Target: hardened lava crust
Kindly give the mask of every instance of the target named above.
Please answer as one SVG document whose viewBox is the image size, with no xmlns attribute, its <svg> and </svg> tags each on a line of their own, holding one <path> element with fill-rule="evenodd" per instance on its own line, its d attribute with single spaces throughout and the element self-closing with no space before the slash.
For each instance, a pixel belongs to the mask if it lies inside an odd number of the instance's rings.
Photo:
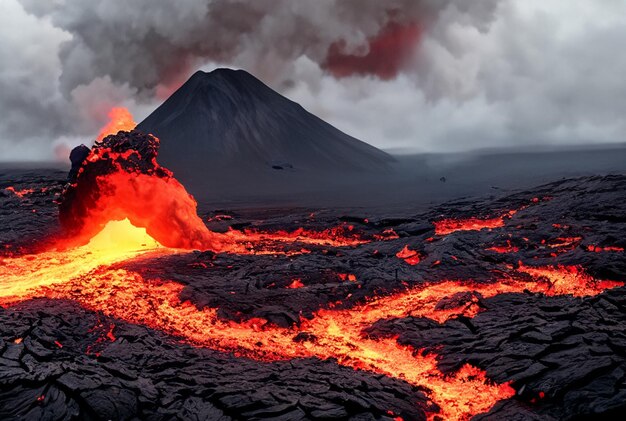
<svg viewBox="0 0 626 421">
<path fill-rule="evenodd" d="M 612 175 L 562 180 L 506 196 L 468 199 L 445 203 L 418 214 L 405 210 L 322 209 L 204 210 L 199 215 L 211 231 L 249 236 L 246 252 L 187 251 L 114 263 L 109 269 L 122 277 L 110 284 L 98 268 L 74 282 L 31 298 L 0 307 L 0 419 L 31 420 L 112 419 L 199 420 L 264 419 L 436 420 L 457 413 L 438 390 L 454 380 L 469 385 L 482 375 L 488 384 L 501 385 L 504 395 L 484 412 L 464 411 L 459 418 L 523 420 L 618 419 L 626 410 L 626 277 L 626 176 Z M 0 173 L 0 257 L 3 261 L 39 252 L 59 231 L 57 202 L 67 179 L 63 172 L 26 170 Z M 415 356 L 415 364 L 433 363 L 434 375 L 418 382 L 358 365 L 358 346 L 381 342 Z M 185 309 L 184 317 L 151 321 L 147 315 L 133 316 L 119 308 L 90 306 L 87 302 L 119 303 L 128 291 L 159 311 L 161 304 Z M 349 348 L 323 354 L 320 323 L 335 319 L 339 329 L 363 323 L 352 356 Z M 202 316 L 216 324 L 209 340 L 196 336 L 203 328 L 190 325 Z M 104 298 L 78 291 L 80 282 L 100 285 Z M 234 329 L 241 334 L 241 343 L 221 340 Z M 291 338 L 280 347 L 270 348 L 273 340 Z M 191 323 L 185 330 L 176 330 L 176 322 Z M 457 377 L 469 365 L 473 367 L 465 377 Z"/>
</svg>

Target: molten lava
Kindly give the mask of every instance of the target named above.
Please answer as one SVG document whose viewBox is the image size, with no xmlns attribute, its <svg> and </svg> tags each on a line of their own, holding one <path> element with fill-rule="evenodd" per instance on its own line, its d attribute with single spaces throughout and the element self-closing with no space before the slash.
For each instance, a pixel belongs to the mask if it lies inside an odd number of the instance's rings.
<svg viewBox="0 0 626 421">
<path fill-rule="evenodd" d="M 586 249 L 587 251 L 592 252 L 600 253 L 603 252 L 624 252 L 624 248 L 623 247 L 615 246 L 604 246 L 604 247 L 593 245 L 588 245 Z"/>
<path fill-rule="evenodd" d="M 142 254 L 156 255 L 163 254 L 167 250 L 147 234 L 145 229 L 135 227 L 126 219 L 122 221 L 111 222 L 85 245 L 64 251 L 50 251 L 13 258 L 0 258 L 0 295 L 3 301 L 19 300 L 23 297 L 29 297 L 33 289 L 65 282 L 73 278 L 83 275 L 100 266 L 131 259 Z"/>
<path fill-rule="evenodd" d="M 170 247 L 220 250 L 226 246 L 226 239 L 209 231 L 196 213 L 196 202 L 176 179 L 156 177 L 151 175 L 131 173 L 121 171 L 103 176 L 95 178 L 101 193 L 91 205 L 80 233 L 74 237 L 76 240 L 89 239 L 109 222 L 126 218 L 137 226 L 145 227 L 148 233 L 164 245 Z"/>
<path fill-rule="evenodd" d="M 305 286 L 301 281 L 301 279 L 295 279 L 286 287 L 289 289 L 296 289 L 301 288 Z"/>
<path fill-rule="evenodd" d="M 623 285 L 622 282 L 603 280 L 597 280 L 585 273 L 581 267 L 577 266 L 537 267 L 527 266 L 520 262 L 518 272 L 529 274 L 534 278 L 539 280 L 543 279 L 548 282 L 549 288 L 544 292 L 548 295 L 556 295 L 571 294 L 577 296 L 588 296 L 595 295 L 603 290 L 615 288 Z"/>
<path fill-rule="evenodd" d="M 179 297 L 184 285 L 173 282 L 144 280 L 138 273 L 111 267 L 112 263 L 135 258 L 179 252 L 162 246 L 150 238 L 143 229 L 133 227 L 127 220 L 109 224 L 85 246 L 65 251 L 52 251 L 38 255 L 4 259 L 0 275 L 5 280 L 0 291 L 0 304 L 6 306 L 36 297 L 75 300 L 86 308 L 132 323 L 142 324 L 181 338 L 194 345 L 234 353 L 239 356 L 265 361 L 305 358 L 334 359 L 341 365 L 394 377 L 427 388 L 431 399 L 441 409 L 435 415 L 451 420 L 465 420 L 476 414 L 488 411 L 497 401 L 514 396 L 514 390 L 507 384 L 496 385 L 487 380 L 483 371 L 466 364 L 456 373 L 447 376 L 438 370 L 436 354 L 425 355 L 418 350 L 398 344 L 395 338 L 369 338 L 363 331 L 378 321 L 389 318 L 426 317 L 441 323 L 458 316 L 474 317 L 480 310 L 477 300 L 461 301 L 456 306 L 440 305 L 442 299 L 466 293 L 487 298 L 500 294 L 526 291 L 541 292 L 548 295 L 567 294 L 578 296 L 595 295 L 606 289 L 622 285 L 618 282 L 595 280 L 578 267 L 532 267 L 521 264 L 508 278 L 490 283 L 477 283 L 469 281 L 448 281 L 422 285 L 388 296 L 371 298 L 368 302 L 349 309 L 321 309 L 310 319 L 303 319 L 298 327 L 284 328 L 273 326 L 261 319 L 253 319 L 239 323 L 220 319 L 217 308 L 199 309 L 190 302 L 181 302 Z M 300 288 L 303 284 L 296 278 L 289 287 Z M 297 338 L 302 332 L 307 333 L 305 341 Z"/>
<path fill-rule="evenodd" d="M 486 250 L 501 254 L 516 253 L 519 251 L 519 247 L 512 245 L 511 241 L 507 239 L 506 244 L 507 245 L 497 246 L 493 246 L 486 249 Z"/>
<path fill-rule="evenodd" d="M 128 109 L 123 107 L 114 107 L 109 111 L 108 116 L 110 120 L 100 131 L 96 139 L 101 140 L 105 138 L 106 136 L 118 133 L 120 131 L 129 131 L 135 128 L 137 124 L 134 120 L 132 115 Z"/>
<path fill-rule="evenodd" d="M 60 222 L 75 244 L 85 244 L 109 222 L 128 218 L 134 226 L 144 227 L 149 234 L 167 247 L 224 250 L 233 242 L 225 236 L 211 232 L 197 215 L 195 200 L 175 178 L 170 171 L 160 166 L 156 161 L 160 141 L 152 136 L 134 132 L 119 132 L 96 142 L 83 161 L 75 176 L 62 195 L 59 209 Z"/>
<path fill-rule="evenodd" d="M 156 329 L 195 346 L 206 347 L 261 361 L 272 361 L 305 358 L 332 359 L 340 365 L 396 378 L 425 389 L 433 404 L 429 419 L 466 420 L 477 414 L 489 411 L 498 401 L 512 397 L 516 391 L 508 384 L 495 384 L 487 379 L 484 371 L 466 364 L 454 373 L 442 373 L 438 367 L 438 357 L 398 343 L 395 337 L 369 337 L 366 330 L 380 320 L 411 317 L 429 318 L 439 323 L 461 316 L 471 318 L 482 312 L 481 300 L 501 294 L 529 291 L 551 295 L 591 296 L 623 284 L 619 282 L 596 280 L 578 266 L 537 267 L 520 264 L 492 281 L 479 283 L 471 280 L 448 280 L 435 283 L 422 283 L 386 296 L 376 296 L 347 309 L 328 306 L 289 328 L 275 326 L 260 318 L 236 322 L 218 317 L 218 308 L 201 308 L 179 298 L 184 285 L 166 280 L 146 280 L 139 273 L 121 268 L 121 264 L 132 259 L 148 259 L 196 248 L 233 253 L 275 253 L 266 243 L 300 243 L 333 247 L 354 247 L 369 241 L 359 237 L 349 225 L 318 232 L 303 229 L 265 233 L 249 230 L 219 234 L 209 231 L 196 213 L 196 202 L 170 172 L 156 164 L 158 139 L 132 131 L 104 137 L 89 151 L 72 181 L 63 193 L 60 211 L 62 224 L 73 236 L 60 243 L 58 249 L 36 254 L 0 259 L 0 305 L 9 306 L 35 298 L 73 300 L 85 308 L 118 319 Z M 435 222 L 436 235 L 445 235 L 461 230 L 478 230 L 502 227 L 517 211 L 510 211 L 497 218 L 448 219 Z M 406 246 L 395 255 L 412 266 L 420 262 L 420 254 Z M 103 340 L 115 341 L 114 325 L 104 328 Z M 294 278 L 287 288 L 296 289 L 306 287 L 300 278 Z M 337 274 L 342 281 L 358 282 L 355 274 Z M 398 238 L 395 232 L 386 232 L 379 240 Z M 575 243 L 559 240 L 558 247 L 568 247 Z M 514 251 L 508 242 L 506 251 Z"/>
<path fill-rule="evenodd" d="M 572 250 L 578 247 L 582 239 L 581 237 L 559 237 L 547 243 L 548 248 L 558 249 L 562 252 Z"/>
<path fill-rule="evenodd" d="M 344 225 L 327 229 L 320 231 L 307 230 L 303 228 L 299 228 L 293 231 L 287 231 L 281 230 L 273 232 L 262 232 L 250 229 L 245 229 L 242 233 L 241 231 L 231 230 L 226 234 L 228 237 L 243 243 L 247 242 L 251 244 L 259 243 L 278 242 L 294 242 L 312 245 L 316 245 L 338 247 L 344 247 L 355 246 L 371 242 L 353 232 L 353 227 Z"/>
<path fill-rule="evenodd" d="M 478 218 L 456 219 L 445 219 L 434 222 L 435 228 L 435 234 L 440 235 L 447 235 L 459 231 L 479 231 L 485 229 L 493 229 L 505 226 L 505 221 L 513 217 L 517 212 L 517 210 L 512 210 L 499 217 L 489 218 L 484 219 Z"/>
<path fill-rule="evenodd" d="M 21 199 L 22 199 L 27 195 L 34 193 L 34 189 L 19 189 L 19 190 L 12 186 L 10 186 L 5 188 L 5 190 L 10 192 Z"/>
<path fill-rule="evenodd" d="M 418 252 L 414 250 L 409 249 L 408 245 L 406 245 L 403 249 L 396 254 L 396 258 L 397 257 L 404 260 L 407 264 L 412 265 L 417 265 L 421 260 L 421 258 Z"/>
</svg>

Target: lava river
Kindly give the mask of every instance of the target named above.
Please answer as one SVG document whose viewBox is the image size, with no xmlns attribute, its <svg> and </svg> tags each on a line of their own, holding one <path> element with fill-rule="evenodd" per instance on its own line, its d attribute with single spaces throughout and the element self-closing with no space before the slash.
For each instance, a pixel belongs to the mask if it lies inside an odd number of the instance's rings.
<svg viewBox="0 0 626 421">
<path fill-rule="evenodd" d="M 444 375 L 437 367 L 437 356 L 399 345 L 394 338 L 371 339 L 362 332 L 378 320 L 411 316 L 430 318 L 441 323 L 460 314 L 471 317 L 481 310 L 473 301 L 456 308 L 440 308 L 436 306 L 443 298 L 470 291 L 486 298 L 499 294 L 520 292 L 527 290 L 551 295 L 570 294 L 577 296 L 595 295 L 606 289 L 623 285 L 617 282 L 594 280 L 578 267 L 529 267 L 521 265 L 506 278 L 485 284 L 462 281 L 447 281 L 422 285 L 389 296 L 373 297 L 367 302 L 349 309 L 324 309 L 317 311 L 311 319 L 303 319 L 298 327 L 282 328 L 270 325 L 263 319 L 252 319 L 241 323 L 220 319 L 215 308 L 200 309 L 189 302 L 181 302 L 179 297 L 184 285 L 169 281 L 146 281 L 137 273 L 119 268 L 121 263 L 134 259 L 146 259 L 187 251 L 164 247 L 147 235 L 145 229 L 135 227 L 126 220 L 110 223 L 86 245 L 71 249 L 3 259 L 0 268 L 0 304 L 6 307 L 36 297 L 74 300 L 86 308 L 119 319 L 157 329 L 182 339 L 193 345 L 234 353 L 242 357 L 265 361 L 315 357 L 321 359 L 334 359 L 341 365 L 394 377 L 426 389 L 432 402 L 430 417 L 440 416 L 444 419 L 463 420 L 487 411 L 499 400 L 511 397 L 516 393 L 508 384 L 492 384 L 480 369 L 466 365 L 453 375 Z"/>
</svg>

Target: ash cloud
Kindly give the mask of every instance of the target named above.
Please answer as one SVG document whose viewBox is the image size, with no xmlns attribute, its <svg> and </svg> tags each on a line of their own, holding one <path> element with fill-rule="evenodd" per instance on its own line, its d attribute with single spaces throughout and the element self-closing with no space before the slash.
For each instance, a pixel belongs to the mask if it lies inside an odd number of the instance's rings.
<svg viewBox="0 0 626 421">
<path fill-rule="evenodd" d="M 95 5 L 79 0 L 68 0 L 52 3 L 29 0 L 22 0 L 25 9 L 36 16 L 50 19 L 53 25 L 71 34 L 72 39 L 62 44 L 59 54 L 62 65 L 60 81 L 62 92 L 67 98 L 77 86 L 89 85 L 94 79 L 108 77 L 115 83 L 127 84 L 142 94 L 151 95 L 158 86 L 176 83 L 203 62 L 248 63 L 251 71 L 269 77 L 276 82 L 289 78 L 289 64 L 303 55 L 322 65 L 344 58 L 342 76 L 354 73 L 379 75 L 377 67 L 391 61 L 392 72 L 385 72 L 386 78 L 393 78 L 400 70 L 399 59 L 392 54 L 407 56 L 416 48 L 418 27 L 430 26 L 442 11 L 454 7 L 463 18 L 484 26 L 492 17 L 498 0 L 477 0 L 481 7 L 467 7 L 462 0 L 322 0 L 318 1 L 266 0 L 244 1 L 220 0 L 186 0 L 175 2 L 156 2 L 152 0 L 112 0 Z M 348 57 L 354 61 L 353 69 L 349 68 Z"/>
<path fill-rule="evenodd" d="M 245 69 L 340 128 L 379 147 L 401 146 L 424 150 L 454 150 L 511 143 L 613 140 L 624 121 L 608 112 L 609 101 L 599 93 L 624 87 L 618 80 L 607 81 L 592 63 L 613 58 L 618 45 L 612 38 L 625 35 L 616 22 L 584 28 L 586 23 L 574 24 L 567 38 L 555 33 L 563 24 L 563 11 L 569 12 L 568 22 L 581 15 L 568 2 L 557 0 L 546 11 L 538 0 L 530 0 L 523 6 L 511 0 L 318 0 L 183 0 L 175 2 L 148 0 L 64 1 L 4 0 L 1 20 L 20 26 L 19 34 L 1 38 L 0 53 L 9 70 L 0 76 L 3 94 L 0 98 L 0 156 L 44 155 L 53 149 L 49 146 L 89 141 L 105 121 L 108 109 L 116 105 L 129 106 L 139 121 L 199 68 L 209 70 L 219 65 Z M 608 3 L 589 11 L 589 18 L 626 11 L 619 3 Z M 605 43 L 593 55 L 581 50 L 594 42 Z M 549 63 L 558 67 L 565 79 L 544 69 Z M 596 112 L 584 105 L 583 94 L 592 99 Z M 582 53 L 590 68 L 582 70 L 577 55 Z M 26 145 L 40 145 L 36 152 L 26 149 Z M 618 67 L 626 70 L 621 58 Z"/>
</svg>

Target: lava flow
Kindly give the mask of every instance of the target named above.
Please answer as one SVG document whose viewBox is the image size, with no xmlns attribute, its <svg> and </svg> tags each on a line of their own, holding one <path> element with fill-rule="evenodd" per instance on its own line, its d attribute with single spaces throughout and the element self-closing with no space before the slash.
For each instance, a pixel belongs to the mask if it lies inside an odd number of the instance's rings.
<svg viewBox="0 0 626 421">
<path fill-rule="evenodd" d="M 604 252 L 624 252 L 624 248 L 623 247 L 615 246 L 604 246 L 588 245 L 586 249 L 587 249 L 587 251 L 599 253 Z"/>
<path fill-rule="evenodd" d="M 408 264 L 413 266 L 418 264 L 421 260 L 421 258 L 418 252 L 414 250 L 409 249 L 409 245 L 406 245 L 403 249 L 396 254 L 396 257 L 402 259 Z"/>
<path fill-rule="evenodd" d="M 507 239 L 506 244 L 507 245 L 493 246 L 486 249 L 486 250 L 502 254 L 515 253 L 519 251 L 519 247 L 512 245 L 511 241 Z"/>
<path fill-rule="evenodd" d="M 303 228 L 299 228 L 293 231 L 287 231 L 281 230 L 274 232 L 262 232 L 246 228 L 243 232 L 230 229 L 226 234 L 226 236 L 242 243 L 246 243 L 255 244 L 271 242 L 294 242 L 311 245 L 329 246 L 336 247 L 344 247 L 362 245 L 370 241 L 360 237 L 354 233 L 351 225 L 345 225 L 327 229 L 320 231 L 307 230 Z"/>
<path fill-rule="evenodd" d="M 85 308 L 127 322 L 146 326 L 173 336 L 195 346 L 233 353 L 237 356 L 265 362 L 306 358 L 336 361 L 339 365 L 400 379 L 425 391 L 433 404 L 426 409 L 429 419 L 466 420 L 477 414 L 488 412 L 498 401 L 512 397 L 516 393 L 509 383 L 497 384 L 490 381 L 481 369 L 465 364 L 456 373 L 444 373 L 438 368 L 438 355 L 399 344 L 395 337 L 371 337 L 366 330 L 380 320 L 411 317 L 427 318 L 442 324 L 456 317 L 474 318 L 482 311 L 481 301 L 500 294 L 530 292 L 555 295 L 591 296 L 624 284 L 620 282 L 596 280 L 578 266 L 533 267 L 521 263 L 506 270 L 491 282 L 475 282 L 467 279 L 418 284 L 399 292 L 371 297 L 348 309 L 325 308 L 287 328 L 275 326 L 260 318 L 237 322 L 221 318 L 216 307 L 201 308 L 179 297 L 185 285 L 167 280 L 146 280 L 138 273 L 124 268 L 123 263 L 139 260 L 152 263 L 155 257 L 180 253 L 196 248 L 228 253 L 249 253 L 250 245 L 271 241 L 291 243 L 297 242 L 334 247 L 357 246 L 365 242 L 346 228 L 316 232 L 301 230 L 268 234 L 251 231 L 217 234 L 208 230 L 197 215 L 195 201 L 169 171 L 156 164 L 157 138 L 132 131 L 104 137 L 84 157 L 74 179 L 63 193 L 60 209 L 62 224 L 73 236 L 59 243 L 59 249 L 0 260 L 0 305 L 6 307 L 36 298 L 73 300 Z M 443 235 L 458 231 L 501 227 L 517 211 L 511 211 L 497 218 L 485 219 L 446 220 L 435 222 L 437 235 Z M 420 254 L 407 246 L 395 255 L 410 265 L 419 264 Z M 294 278 L 287 289 L 308 288 L 299 278 Z M 357 282 L 356 275 L 346 274 L 348 281 Z M 109 339 L 116 340 L 110 330 Z"/>
<path fill-rule="evenodd" d="M 209 231 L 197 214 L 195 200 L 175 178 L 170 171 L 160 166 L 156 160 L 160 140 L 152 136 L 134 132 L 119 132 L 96 142 L 91 150 L 86 148 L 85 156 L 80 161 L 74 177 L 62 194 L 59 209 L 60 222 L 74 245 L 84 245 L 109 222 L 127 218 L 132 224 L 145 228 L 148 234 L 165 246 L 176 248 L 222 250 L 235 247 L 232 240 L 223 235 Z"/>
<path fill-rule="evenodd" d="M 184 286 L 175 282 L 145 281 L 138 273 L 110 267 L 108 263 L 125 260 L 140 255 L 136 241 L 126 242 L 131 246 L 123 248 L 103 240 L 110 236 L 113 228 L 123 228 L 125 235 L 139 235 L 140 243 L 146 242 L 145 231 L 125 223 L 121 225 L 109 225 L 85 247 L 69 251 L 7 259 L 0 275 L 6 281 L 1 291 L 0 304 L 5 306 L 36 297 L 75 300 L 86 308 L 129 322 L 145 325 L 184 339 L 191 344 L 229 352 L 245 357 L 266 361 L 316 357 L 322 359 L 334 359 L 342 365 L 395 377 L 428 389 L 431 399 L 440 408 L 430 416 L 438 415 L 449 420 L 469 419 L 473 415 L 487 411 L 499 400 L 513 396 L 514 390 L 507 384 L 496 385 L 489 382 L 482 371 L 468 365 L 452 375 L 445 375 L 437 369 L 437 357 L 433 354 L 425 355 L 415 349 L 399 345 L 394 338 L 371 339 L 362 332 L 376 321 L 391 318 L 426 317 L 442 323 L 461 314 L 473 318 L 480 310 L 475 300 L 460 302 L 458 306 L 440 306 L 441 299 L 467 293 L 488 298 L 499 294 L 520 292 L 527 290 L 548 295 L 569 294 L 577 296 L 593 295 L 623 283 L 595 280 L 576 267 L 535 268 L 522 265 L 507 278 L 493 283 L 476 283 L 465 281 L 447 281 L 415 287 L 390 296 L 374 298 L 364 304 L 345 310 L 320 310 L 310 319 L 303 319 L 298 327 L 282 328 L 271 326 L 263 319 L 253 319 L 240 323 L 219 319 L 216 308 L 199 309 L 190 302 L 181 302 L 179 295 Z M 171 253 L 177 251 L 161 247 L 153 241 L 143 249 Z M 95 253 L 102 248 L 104 252 L 88 259 L 88 251 Z M 34 263 L 35 270 L 19 269 Z"/>
<path fill-rule="evenodd" d="M 176 250 L 165 248 L 147 234 L 145 229 L 135 227 L 125 218 L 121 221 L 113 221 L 107 224 L 106 228 L 95 236 L 85 245 L 68 249 L 63 251 L 53 250 L 40 253 L 21 256 L 17 258 L 0 258 L 0 294 L 5 302 L 29 297 L 33 289 L 65 282 L 101 266 L 131 259 L 142 254 L 157 255 L 176 252 Z"/>
<path fill-rule="evenodd" d="M 445 219 L 434 222 L 435 228 L 435 234 L 440 235 L 447 235 L 459 231 L 479 231 L 485 229 L 491 229 L 503 227 L 505 225 L 505 221 L 513 217 L 517 212 L 517 210 L 512 210 L 498 217 L 488 218 L 483 219 L 479 218 L 455 219 Z"/>
<path fill-rule="evenodd" d="M 34 192 L 34 189 L 21 189 L 19 190 L 12 186 L 10 186 L 3 189 L 10 192 L 21 199 L 23 199 L 25 196 Z"/>
</svg>

